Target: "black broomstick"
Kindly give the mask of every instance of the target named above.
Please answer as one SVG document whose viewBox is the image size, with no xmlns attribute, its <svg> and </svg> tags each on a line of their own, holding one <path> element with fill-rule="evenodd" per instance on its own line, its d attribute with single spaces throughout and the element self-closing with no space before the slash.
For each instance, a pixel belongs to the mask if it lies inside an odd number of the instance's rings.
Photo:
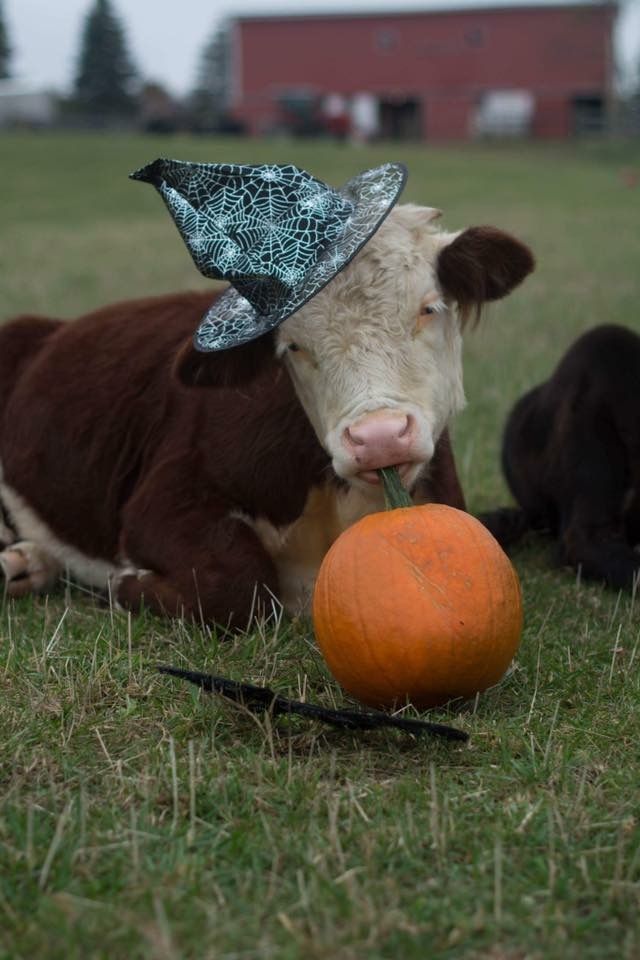
<svg viewBox="0 0 640 960">
<path fill-rule="evenodd" d="M 254 714 L 268 713 L 272 716 L 285 715 L 297 715 L 320 721 L 339 728 L 354 730 L 365 730 L 390 727 L 414 734 L 430 733 L 447 739 L 466 742 L 469 738 L 468 734 L 456 728 L 437 723 L 389 716 L 379 711 L 341 710 L 328 708 L 284 698 L 268 688 L 251 684 L 238 682 L 217 676 L 160 665 L 158 669 L 161 673 L 187 680 L 208 692 L 216 693 L 240 704 Z"/>
</svg>

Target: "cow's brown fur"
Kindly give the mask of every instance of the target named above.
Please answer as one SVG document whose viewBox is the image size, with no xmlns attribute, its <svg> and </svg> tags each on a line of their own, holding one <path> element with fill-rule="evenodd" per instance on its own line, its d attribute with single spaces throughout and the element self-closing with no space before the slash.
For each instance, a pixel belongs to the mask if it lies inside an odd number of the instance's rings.
<svg viewBox="0 0 640 960">
<path fill-rule="evenodd" d="M 251 523 L 259 517 L 279 529 L 301 517 L 311 489 L 335 482 L 329 462 L 298 400 L 286 370 L 275 360 L 269 336 L 216 357 L 195 356 L 189 345 L 193 331 L 213 299 L 211 293 L 189 293 L 115 304 L 68 324 L 31 317 L 14 320 L 0 330 L 0 457 L 5 481 L 47 525 L 56 538 L 89 556 L 151 572 L 124 576 L 118 583 L 116 598 L 125 607 L 137 609 L 143 600 L 155 612 L 243 624 L 251 611 L 256 584 L 264 599 L 279 589 L 275 565 Z M 421 482 L 418 497 L 465 507 L 446 432 L 438 443 L 429 476 Z M 218 387 L 199 390 L 181 383 L 179 378 L 205 386 L 216 381 Z"/>
</svg>

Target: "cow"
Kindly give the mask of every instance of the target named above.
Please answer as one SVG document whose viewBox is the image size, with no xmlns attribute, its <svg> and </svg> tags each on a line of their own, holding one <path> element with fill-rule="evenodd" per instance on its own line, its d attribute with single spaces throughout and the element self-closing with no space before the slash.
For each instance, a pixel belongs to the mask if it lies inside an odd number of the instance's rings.
<svg viewBox="0 0 640 960">
<path fill-rule="evenodd" d="M 580 336 L 565 354 L 549 379 L 519 398 L 508 418 L 503 436 L 502 460 L 505 477 L 518 506 L 485 514 L 480 518 L 505 546 L 512 545 L 529 529 L 546 531 L 556 540 L 558 561 L 580 570 L 584 578 L 598 580 L 615 589 L 631 589 L 640 574 L 640 413 L 640 336 L 629 329 L 615 325 L 600 325 Z"/>
<path fill-rule="evenodd" d="M 383 506 L 376 469 L 394 464 L 417 502 L 437 501 L 465 508 L 448 434 L 450 419 L 464 404 L 461 355 L 462 330 L 486 302 L 505 297 L 534 267 L 528 246 L 494 227 L 474 227 L 455 233 L 438 230 L 436 210 L 410 204 L 397 206 L 357 256 L 320 292 L 272 332 L 224 352 L 200 353 L 193 347 L 192 334 L 216 295 L 212 292 L 189 292 L 115 304 L 69 322 L 25 315 L 0 328 L 0 497 L 3 507 L 0 562 L 10 597 L 48 588 L 62 572 L 108 593 L 121 608 L 244 627 L 257 607 L 272 608 L 274 596 L 294 613 L 306 608 L 320 560 L 339 533 L 358 518 Z"/>
</svg>

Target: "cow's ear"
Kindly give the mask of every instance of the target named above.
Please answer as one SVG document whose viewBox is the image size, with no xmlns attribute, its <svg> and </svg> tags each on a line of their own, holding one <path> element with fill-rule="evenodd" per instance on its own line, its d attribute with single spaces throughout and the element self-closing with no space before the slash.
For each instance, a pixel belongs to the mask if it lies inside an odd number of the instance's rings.
<svg viewBox="0 0 640 960">
<path fill-rule="evenodd" d="M 197 351 L 190 340 L 181 347 L 174 361 L 172 375 L 183 385 L 193 387 L 222 387 L 231 388 L 241 386 L 256 378 L 274 358 L 273 335 L 269 333 L 249 342 L 226 350 L 205 353 Z"/>
<path fill-rule="evenodd" d="M 442 289 L 463 308 L 479 307 L 485 302 L 499 299 L 507 295 L 534 269 L 535 263 L 532 252 L 526 245 L 507 233 L 490 226 L 477 226 L 466 229 L 442 249 L 437 259 L 437 276 Z"/>
</svg>

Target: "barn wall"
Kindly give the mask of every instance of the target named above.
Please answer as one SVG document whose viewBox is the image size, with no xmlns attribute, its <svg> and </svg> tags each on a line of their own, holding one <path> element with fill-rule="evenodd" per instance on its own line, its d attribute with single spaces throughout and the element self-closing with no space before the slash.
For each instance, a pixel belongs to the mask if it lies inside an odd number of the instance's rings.
<svg viewBox="0 0 640 960">
<path fill-rule="evenodd" d="M 419 103 L 421 135 L 429 139 L 463 139 L 470 136 L 473 114 L 483 92 L 501 89 L 528 89 L 536 96 L 533 134 L 543 137 L 563 137 L 571 133 L 571 101 L 574 96 L 598 94 L 608 101 L 612 79 L 611 37 L 615 6 L 609 5 L 511 8 L 392 15 L 249 18 L 237 21 L 239 55 L 236 109 L 254 133 L 267 129 L 277 121 L 275 101 L 283 90 L 302 89 L 321 95 L 336 92 L 348 97 L 362 91 L 397 100 L 414 97 Z"/>
</svg>

